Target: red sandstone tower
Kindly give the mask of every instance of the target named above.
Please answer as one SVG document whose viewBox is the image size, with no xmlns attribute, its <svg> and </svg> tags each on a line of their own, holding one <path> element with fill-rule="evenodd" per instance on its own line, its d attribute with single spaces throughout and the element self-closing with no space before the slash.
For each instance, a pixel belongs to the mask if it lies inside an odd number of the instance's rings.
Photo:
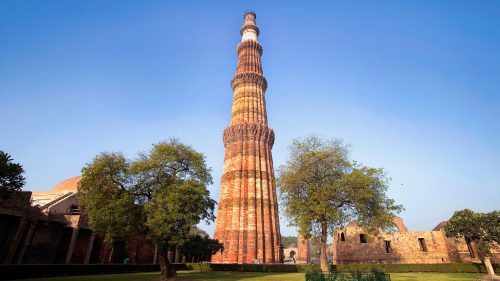
<svg viewBox="0 0 500 281">
<path fill-rule="evenodd" d="M 224 130 L 223 137 L 225 149 L 225 157 L 221 182 L 221 190 L 214 238 L 224 243 L 224 251 L 213 256 L 212 263 L 274 263 L 280 261 L 280 231 L 277 200 L 271 151 L 274 141 L 274 131 L 268 127 L 264 92 L 267 87 L 267 82 L 263 75 L 261 63 L 262 48 L 258 41 L 259 30 L 255 22 L 256 14 L 252 12 L 245 12 L 244 17 L 244 24 L 241 29 L 242 41 L 237 45 L 238 63 L 235 75 L 231 82 L 233 97 L 231 118 L 229 126 Z"/>
</svg>

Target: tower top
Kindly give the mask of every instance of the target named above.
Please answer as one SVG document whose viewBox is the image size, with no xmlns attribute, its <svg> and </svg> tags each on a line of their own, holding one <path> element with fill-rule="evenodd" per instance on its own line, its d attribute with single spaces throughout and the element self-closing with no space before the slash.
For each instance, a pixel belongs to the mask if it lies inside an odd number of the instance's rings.
<svg viewBox="0 0 500 281">
<path fill-rule="evenodd" d="M 244 14 L 244 23 L 240 30 L 240 32 L 242 36 L 242 42 L 247 40 L 258 41 L 259 29 L 256 24 L 256 13 L 252 11 L 246 11 Z"/>
<path fill-rule="evenodd" d="M 251 10 L 247 10 L 244 14 L 244 19 L 247 20 L 247 14 L 249 17 L 253 15 L 253 20 L 257 19 L 256 18 L 256 14 L 255 12 Z"/>
</svg>

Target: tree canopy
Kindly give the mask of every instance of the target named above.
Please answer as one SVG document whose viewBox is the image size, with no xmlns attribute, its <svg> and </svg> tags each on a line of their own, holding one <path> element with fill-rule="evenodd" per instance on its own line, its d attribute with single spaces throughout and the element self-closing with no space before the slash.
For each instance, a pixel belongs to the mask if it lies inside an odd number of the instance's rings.
<svg viewBox="0 0 500 281">
<path fill-rule="evenodd" d="M 289 156 L 287 162 L 279 168 L 277 185 L 280 191 L 280 197 L 282 209 L 292 225 L 298 227 L 301 234 L 306 238 L 313 236 L 320 237 L 321 244 L 320 259 L 322 269 L 327 270 L 326 244 L 327 236 L 332 233 L 335 228 L 343 226 L 350 221 L 355 221 L 361 226 L 374 233 L 381 229 L 393 226 L 392 219 L 394 215 L 400 211 L 402 207 L 386 196 L 389 180 L 383 169 L 367 167 L 359 164 L 350 159 L 350 151 L 348 146 L 343 144 L 339 139 L 329 140 L 314 136 L 294 140 L 289 148 Z"/>
<path fill-rule="evenodd" d="M 134 237 L 137 232 L 141 229 L 141 206 L 137 205 L 133 194 L 129 193 L 127 189 L 129 181 L 128 172 L 130 165 L 124 155 L 120 153 L 102 153 L 95 157 L 93 161 L 82 169 L 82 178 L 79 184 L 79 190 L 78 201 L 80 205 L 85 211 L 89 224 L 94 231 L 103 235 L 106 242 L 112 245 L 121 242 L 126 242 Z"/>
<path fill-rule="evenodd" d="M 197 235 L 190 235 L 183 242 L 180 246 L 180 251 L 184 256 L 192 258 L 197 261 L 200 266 L 200 271 L 202 271 L 201 265 L 203 261 L 207 261 L 210 260 L 211 256 L 222 250 L 223 250 L 223 245 L 216 239 L 210 239 L 207 235 L 203 236 Z"/>
<path fill-rule="evenodd" d="M 14 163 L 12 158 L 9 154 L 5 152 L 0 150 L 0 198 L 6 199 L 10 197 L 13 193 L 20 192 L 25 183 L 25 179 L 23 175 L 24 171 L 23 167 L 18 163 Z"/>
<path fill-rule="evenodd" d="M 445 223 L 445 232 L 447 237 L 463 238 L 468 244 L 472 242 L 476 243 L 484 251 L 488 252 L 491 247 L 496 245 L 500 245 L 500 211 L 494 211 L 487 213 L 476 213 L 468 209 L 465 209 L 460 211 L 456 211 L 452 217 Z"/>
<path fill-rule="evenodd" d="M 287 248 L 293 246 L 297 246 L 297 237 L 295 236 L 281 236 L 281 241 L 283 244 L 284 248 Z"/>
<path fill-rule="evenodd" d="M 159 247 L 159 255 L 163 278 L 175 277 L 175 271 L 167 256 L 168 250 L 174 248 L 188 238 L 190 229 L 202 220 L 209 222 L 215 219 L 213 212 L 216 202 L 210 198 L 207 186 L 212 183 L 211 171 L 206 165 L 204 155 L 175 139 L 154 144 L 149 152 L 140 153 L 136 159 L 127 159 L 122 153 L 101 153 L 82 169 L 82 179 L 80 183 L 80 190 L 79 201 L 89 218 L 89 223 L 93 229 L 105 235 L 110 242 L 126 241 L 132 237 L 135 232 L 141 232 L 146 233 L 153 238 Z"/>
</svg>

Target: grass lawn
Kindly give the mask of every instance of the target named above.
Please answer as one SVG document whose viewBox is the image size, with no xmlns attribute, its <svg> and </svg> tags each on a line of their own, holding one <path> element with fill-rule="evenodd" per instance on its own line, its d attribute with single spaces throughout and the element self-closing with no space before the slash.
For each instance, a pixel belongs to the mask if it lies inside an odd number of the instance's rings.
<svg viewBox="0 0 500 281">
<path fill-rule="evenodd" d="M 245 272 L 217 272 L 213 271 L 200 273 L 201 272 L 193 270 L 191 271 L 179 271 L 179 279 L 185 281 L 214 281 L 222 280 L 261 281 L 305 281 L 305 273 L 267 273 Z M 140 273 L 118 274 L 100 275 L 73 276 L 33 279 L 24 279 L 24 281 L 92 281 L 106 281 L 110 280 L 133 281 L 152 281 L 159 276 L 158 272 Z M 471 281 L 480 277 L 480 274 L 456 273 L 391 273 L 391 281 Z"/>
</svg>

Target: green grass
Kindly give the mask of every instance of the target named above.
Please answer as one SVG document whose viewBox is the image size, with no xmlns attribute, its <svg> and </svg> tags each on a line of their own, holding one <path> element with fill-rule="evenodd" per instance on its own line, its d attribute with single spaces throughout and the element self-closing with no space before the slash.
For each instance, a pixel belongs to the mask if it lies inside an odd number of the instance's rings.
<svg viewBox="0 0 500 281">
<path fill-rule="evenodd" d="M 22 281 L 95 281 L 106 281 L 110 280 L 131 281 L 153 281 L 159 276 L 159 272 L 143 272 L 141 273 L 134 273 L 118 274 L 96 275 L 72 276 L 53 277 L 49 278 L 26 279 L 22 279 Z"/>
<path fill-rule="evenodd" d="M 269 273 L 247 272 L 217 272 L 213 271 L 200 273 L 199 271 L 192 270 L 190 271 L 179 271 L 179 279 L 183 281 L 221 281 L 228 280 L 251 281 L 305 281 L 305 273 Z M 119 274 L 99 275 L 73 276 L 33 279 L 24 279 L 24 281 L 103 281 L 113 280 L 128 281 L 153 281 L 159 276 L 158 272 L 150 273 L 137 273 Z M 461 273 L 391 273 L 391 281 L 471 281 L 481 276 L 481 274 Z"/>
</svg>

